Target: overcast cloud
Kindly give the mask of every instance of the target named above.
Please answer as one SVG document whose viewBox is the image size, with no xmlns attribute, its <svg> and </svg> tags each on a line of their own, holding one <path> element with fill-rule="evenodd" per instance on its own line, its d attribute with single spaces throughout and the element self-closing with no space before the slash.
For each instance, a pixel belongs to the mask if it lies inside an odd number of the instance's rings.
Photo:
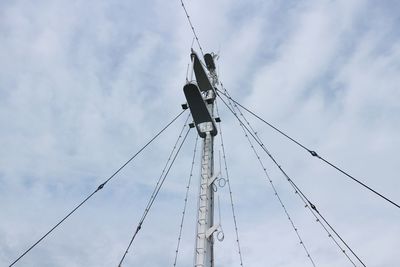
<svg viewBox="0 0 400 267">
<path fill-rule="evenodd" d="M 183 89 L 193 36 L 179 1 L 109 1 L 47 1 L 2 0 L 0 7 L 0 266 L 7 266 L 112 173 L 179 112 L 184 101 Z M 218 68 L 220 79 L 234 97 L 263 117 L 399 204 L 400 93 L 400 3 L 396 1 L 337 0 L 333 1 L 219 0 L 191 1 L 186 4 L 205 52 L 219 53 Z M 182 118 L 65 223 L 14 266 L 117 266 L 141 215 L 186 116 Z M 400 266 L 400 211 L 311 156 L 256 120 L 251 120 L 264 142 L 286 171 L 368 266 L 391 267 Z M 309 261 L 234 117 L 219 103 L 230 175 L 245 266 L 312 266 Z M 172 266 L 196 134 L 192 131 L 123 266 Z M 265 155 L 261 154 L 273 181 L 317 266 L 352 266 L 304 207 L 287 182 Z M 224 187 L 219 189 L 225 241 L 216 243 L 216 267 L 240 266 L 235 240 L 228 190 Z M 199 165 L 197 160 L 177 266 L 189 266 L 193 263 L 194 232 Z M 220 150 L 219 140 L 215 145 L 217 155 Z"/>
</svg>

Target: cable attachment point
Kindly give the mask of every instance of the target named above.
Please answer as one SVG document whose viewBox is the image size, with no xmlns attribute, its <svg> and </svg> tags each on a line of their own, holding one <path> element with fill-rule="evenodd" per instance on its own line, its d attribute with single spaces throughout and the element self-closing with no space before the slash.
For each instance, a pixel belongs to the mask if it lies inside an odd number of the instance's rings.
<svg viewBox="0 0 400 267">
<path fill-rule="evenodd" d="M 318 212 L 318 211 L 315 205 L 309 201 L 308 202 L 311 208 L 317 212 Z"/>
<path fill-rule="evenodd" d="M 136 232 L 139 232 L 141 230 L 142 226 L 142 222 L 138 224 L 140 225 L 137 226 Z"/>
<path fill-rule="evenodd" d="M 320 157 L 317 153 L 317 152 L 310 150 L 307 151 L 313 156 L 316 157 L 320 158 L 318 157 Z"/>
<path fill-rule="evenodd" d="M 217 232 L 217 236 L 216 236 L 218 241 L 222 242 L 224 239 L 224 233 L 222 229 Z"/>
<path fill-rule="evenodd" d="M 216 233 L 216 237 L 218 241 L 222 242 L 224 239 L 224 235 L 223 230 L 221 225 L 219 224 L 220 225 L 215 225 L 208 229 L 206 233 L 206 237 L 209 238 Z"/>
<path fill-rule="evenodd" d="M 188 109 L 188 104 L 186 103 L 182 104 L 181 105 L 182 109 L 184 110 Z"/>
<path fill-rule="evenodd" d="M 105 181 L 104 183 L 100 184 L 97 189 L 96 191 L 98 191 L 104 188 L 104 187 L 106 183 Z"/>
<path fill-rule="evenodd" d="M 222 188 L 226 185 L 227 181 L 226 179 L 221 177 L 221 178 L 218 179 L 218 186 Z"/>
<path fill-rule="evenodd" d="M 217 192 L 218 190 L 218 188 L 216 184 L 214 183 L 212 183 L 212 188 L 214 192 Z"/>
<path fill-rule="evenodd" d="M 224 239 L 224 233 L 221 222 L 221 210 L 220 199 L 218 195 L 218 210 L 219 224 L 216 231 L 217 232 L 216 237 L 218 241 L 222 242 Z M 224 178 L 220 178 L 220 179 L 224 179 L 225 180 Z"/>
<path fill-rule="evenodd" d="M 212 183 L 212 187 L 214 192 L 217 192 L 218 191 L 218 187 L 222 188 L 225 187 L 225 186 L 227 182 L 227 180 L 226 179 L 221 177 L 221 178 L 216 179 L 216 181 Z"/>
</svg>

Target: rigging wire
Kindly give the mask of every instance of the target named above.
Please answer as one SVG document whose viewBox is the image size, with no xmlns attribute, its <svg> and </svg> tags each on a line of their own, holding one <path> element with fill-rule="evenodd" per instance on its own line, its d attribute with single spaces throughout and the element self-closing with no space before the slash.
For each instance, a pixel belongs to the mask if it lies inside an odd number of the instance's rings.
<svg viewBox="0 0 400 267">
<path fill-rule="evenodd" d="M 300 147 L 305 150 L 313 156 L 321 160 L 327 164 L 351 179 L 368 190 L 395 206 L 395 207 L 400 208 L 400 205 L 391 200 L 364 183 L 359 180 L 342 169 L 321 156 L 315 151 L 308 148 L 304 145 L 298 141 L 282 131 L 272 124 L 263 119 L 252 111 L 242 105 L 235 100 L 229 95 L 217 89 L 218 92 L 226 97 L 252 115 L 267 125 L 271 128 L 291 141 Z"/>
<path fill-rule="evenodd" d="M 167 171 L 163 170 L 164 176 L 160 176 L 161 179 L 158 181 L 154 191 L 153 192 L 146 207 L 134 233 L 119 263 L 118 267 L 121 267 L 123 262 L 124 261 L 129 250 L 132 245 L 134 240 L 141 229 L 145 219 L 147 216 L 156 198 L 170 171 L 183 145 L 184 144 L 189 133 L 191 128 L 188 128 L 188 129 L 174 156 L 171 162 L 166 170 Z M 179 136 L 178 141 L 182 136 L 182 130 Z M 186 125 L 186 122 L 183 128 L 184 129 Z M 175 150 L 175 145 L 174 148 Z"/>
<path fill-rule="evenodd" d="M 318 221 L 319 223 L 328 235 L 328 237 L 332 239 L 336 245 L 340 250 L 352 264 L 354 266 L 356 266 L 352 259 L 351 259 L 347 253 L 337 241 L 335 237 L 331 234 L 324 224 L 321 223 L 318 218 L 310 207 L 307 202 L 303 199 L 301 195 L 299 195 L 300 199 L 304 202 L 306 208 L 308 207 L 310 211 L 315 218 L 317 223 Z M 255 130 L 252 127 L 250 123 L 241 111 L 239 107 L 234 103 L 232 105 L 232 103 L 228 98 L 228 102 L 234 111 L 236 109 L 247 125 L 253 133 L 258 140 L 258 141 L 262 143 L 262 141 Z M 252 148 L 265 172 L 266 171 L 260 158 L 252 143 L 247 134 L 247 132 L 245 128 L 244 128 L 242 124 L 240 124 L 242 128 L 242 130 L 244 130 L 245 135 Z M 331 228 L 334 233 L 341 239 L 342 243 L 346 243 L 345 242 L 338 234 L 333 228 Z M 268 173 L 266 173 L 267 176 L 275 192 L 274 184 L 273 186 L 272 181 L 269 176 Z M 352 251 L 350 247 L 348 247 L 349 249 L 358 259 L 360 261 L 356 254 Z M 321 214 L 321 216 L 327 225 L 331 225 L 324 219 Z M 224 89 L 226 94 L 229 95 L 229 94 L 225 88 Z M 298 194 L 298 191 L 295 187 L 295 193 Z M 294 186 L 291 183 L 292 187 Z"/>
<path fill-rule="evenodd" d="M 185 5 L 183 1 L 184 0 L 180 0 L 181 4 L 182 7 L 184 11 L 187 18 L 189 24 L 193 33 L 194 37 L 195 38 L 200 50 L 203 57 L 204 57 L 204 53 L 201 45 L 197 34 L 195 29 L 192 23 L 189 15 Z"/>
<path fill-rule="evenodd" d="M 272 188 L 274 193 L 290 223 L 292 228 L 294 231 L 299 241 L 299 243 L 303 248 L 311 262 L 314 267 L 316 266 L 314 261 L 310 254 L 308 249 L 303 240 L 303 239 L 300 234 L 298 229 L 295 224 L 287 209 L 274 184 L 270 176 L 267 171 L 267 170 L 258 153 L 248 135 L 247 132 L 242 123 L 240 123 L 240 126 L 253 152 L 257 158 L 258 161 Z M 234 107 L 230 101 L 228 99 L 228 103 L 231 107 L 234 113 Z M 244 119 L 247 123 L 250 128 L 251 126 L 245 118 Z"/>
<path fill-rule="evenodd" d="M 221 147 L 223 154 L 224 167 L 227 181 L 230 199 L 230 202 L 233 219 L 234 223 L 236 239 L 237 246 L 239 258 L 240 260 L 240 266 L 244 267 L 243 261 L 241 247 L 240 243 L 238 226 L 235 208 L 234 205 L 232 189 L 230 182 L 228 168 L 226 156 L 224 143 L 223 140 L 223 135 L 221 123 L 219 123 L 219 129 L 220 135 Z M 215 100 L 215 104 L 218 118 L 220 116 L 219 113 L 217 102 Z M 220 169 L 220 170 L 222 174 L 222 170 Z"/>
<path fill-rule="evenodd" d="M 179 134 L 177 139 L 173 147 L 172 151 L 171 151 L 165 164 L 159 177 L 155 187 L 150 197 L 150 200 L 154 198 L 154 197 L 161 182 L 164 174 L 170 162 L 180 140 L 182 136 L 182 134 L 191 115 L 192 114 L 188 114 L 188 115 Z M 146 208 L 145 206 L 145 211 L 148 210 L 150 205 L 151 205 L 150 201 L 147 204 Z M 143 214 L 142 218 L 141 218 L 142 220 L 144 215 L 145 217 L 145 214 Z"/>
<path fill-rule="evenodd" d="M 312 206 L 310 202 L 305 201 L 301 195 L 298 195 L 299 190 L 295 188 L 295 192 L 304 203 L 306 208 L 308 208 L 317 221 L 321 226 L 336 245 L 340 250 L 352 264 L 354 266 L 356 266 L 354 262 L 347 253 L 338 242 L 335 237 L 331 234 L 327 228 L 317 217 L 314 212 L 320 213 L 319 212 L 313 204 Z M 230 106 L 237 110 L 250 129 L 261 143 L 263 143 L 257 132 L 253 129 L 250 123 L 241 111 L 239 107 L 233 102 L 233 104 L 228 98 L 228 102 Z M 346 243 L 341 237 L 330 225 L 321 214 L 318 214 L 321 218 L 342 242 L 344 244 L 345 244 L 355 257 L 361 262 L 362 262 L 358 257 Z M 250 143 L 251 143 L 250 139 L 249 139 L 246 131 L 242 125 L 242 129 L 245 131 L 245 135 Z M 252 146 L 253 149 L 256 154 L 258 159 L 262 165 L 261 159 L 259 158 L 257 153 L 254 147 Z M 226 94 L 229 95 L 226 89 L 224 88 Z M 298 187 L 295 184 L 293 185 Z M 265 169 L 264 167 L 264 171 L 266 171 Z M 271 182 L 272 185 L 272 181 Z"/>
<path fill-rule="evenodd" d="M 302 192 L 297 186 L 297 185 L 293 183 L 291 179 L 289 178 L 289 182 L 295 190 L 295 195 L 296 193 L 305 205 L 304 207 L 308 209 L 315 218 L 317 223 L 319 223 L 322 227 L 328 234 L 328 237 L 331 238 L 340 250 L 347 258 L 352 264 L 353 266 L 357 266 L 354 262 L 350 257 L 346 251 L 339 243 L 329 231 L 328 228 L 335 234 L 353 255 L 364 267 L 367 267 L 364 263 L 359 257 L 336 231 L 329 223 L 319 211 L 316 207 Z M 327 226 L 326 226 L 322 223 L 318 217 L 318 216 L 324 221 Z"/>
<path fill-rule="evenodd" d="M 222 226 L 221 213 L 221 206 L 220 201 L 220 197 L 218 194 L 218 203 L 217 201 L 218 205 L 218 212 L 219 226 L 221 229 L 222 234 L 223 232 Z"/>
<path fill-rule="evenodd" d="M 194 148 L 192 161 L 189 178 L 187 183 L 183 210 L 181 219 L 179 232 L 176 249 L 175 252 L 175 256 L 173 266 L 175 267 L 177 263 L 178 254 L 179 252 L 181 239 L 182 235 L 184 220 L 185 218 L 187 205 L 189 192 L 192 178 L 193 176 L 193 171 L 194 167 L 198 141 L 198 135 L 196 135 L 195 145 Z"/>
<path fill-rule="evenodd" d="M 189 79 L 188 77 L 189 75 L 189 71 L 190 65 L 192 61 L 191 57 L 187 65 L 186 75 L 186 79 L 185 82 L 188 83 L 189 83 Z M 191 45 L 191 49 L 189 50 L 193 51 L 193 46 L 195 39 L 194 37 L 193 37 Z M 192 76 L 192 72 L 191 75 Z M 190 78 L 192 79 L 192 77 Z"/>
<path fill-rule="evenodd" d="M 308 208 L 316 219 L 317 222 L 319 222 L 328 234 L 328 236 L 332 238 L 337 245 L 341 248 L 338 243 L 329 232 L 326 227 L 322 223 L 317 216 L 318 214 L 320 217 L 342 242 L 357 259 L 363 266 L 366 266 L 363 262 L 357 255 L 330 224 L 326 220 L 317 209 L 316 207 L 305 195 L 288 175 L 268 150 L 262 142 L 258 140 L 255 136 L 243 123 L 238 116 L 234 112 L 219 95 L 218 95 L 223 102 L 240 123 L 242 124 L 247 131 L 266 153 L 292 186 L 294 189 L 296 194 L 298 194 L 304 203 L 306 208 Z M 341 249 L 348 259 L 355 265 L 353 261 L 349 258 L 345 250 Z"/>
<path fill-rule="evenodd" d="M 8 266 L 10 267 L 14 265 L 36 246 L 41 242 L 51 233 L 57 228 L 69 217 L 75 212 L 98 192 L 110 181 L 125 167 L 159 136 L 172 124 L 186 111 L 184 109 L 165 126 L 153 137 L 141 148 L 129 159 L 119 168 L 108 178 L 102 183 L 90 194 L 81 202 L 65 216 L 55 225 L 26 250 L 16 259 Z"/>
</svg>

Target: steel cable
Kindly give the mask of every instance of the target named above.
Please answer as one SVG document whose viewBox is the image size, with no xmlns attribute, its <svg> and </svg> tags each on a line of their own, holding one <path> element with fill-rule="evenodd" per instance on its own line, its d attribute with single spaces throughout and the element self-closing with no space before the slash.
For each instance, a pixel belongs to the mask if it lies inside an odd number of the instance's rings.
<svg viewBox="0 0 400 267">
<path fill-rule="evenodd" d="M 271 128 L 285 137 L 300 147 L 305 150 L 311 155 L 321 160 L 327 164 L 351 179 L 371 192 L 395 206 L 395 207 L 400 208 L 400 205 L 391 200 L 364 183 L 339 167 L 329 161 L 321 156 L 315 151 L 308 148 L 304 145 L 295 139 L 291 137 L 275 126 L 263 119 L 252 111 L 242 105 L 227 94 L 219 90 L 216 91 L 222 95 L 223 95 L 252 115 L 267 125 Z"/>
<path fill-rule="evenodd" d="M 189 192 L 192 178 L 193 176 L 193 172 L 195 161 L 196 152 L 197 152 L 198 135 L 197 134 L 196 138 L 192 161 L 189 178 L 187 183 L 183 210 L 181 219 L 179 232 L 178 237 L 177 246 L 175 252 L 175 256 L 173 266 L 175 267 L 177 263 L 178 254 L 179 252 L 181 239 L 182 235 L 184 220 L 185 218 L 187 205 Z"/>
<path fill-rule="evenodd" d="M 181 139 L 182 135 L 183 132 L 186 127 L 188 121 L 191 115 L 192 114 L 189 114 L 186 119 L 181 129 L 177 139 L 175 142 L 171 151 L 164 166 L 155 186 L 152 193 L 149 200 L 153 199 L 155 194 L 156 193 L 165 172 L 169 164 L 176 149 L 180 139 Z M 151 204 L 150 200 L 147 205 L 145 208 L 145 211 L 149 209 L 149 207 Z M 145 216 L 145 214 L 143 214 L 141 219 L 143 219 L 143 216 Z"/>
<path fill-rule="evenodd" d="M 180 0 L 181 4 L 182 7 L 184 11 L 187 18 L 189 24 L 193 33 L 194 37 L 195 38 L 200 50 L 203 57 L 204 57 L 204 53 L 201 45 L 197 34 L 195 29 L 192 23 L 189 15 L 185 5 L 183 1 L 184 0 Z"/>
<path fill-rule="evenodd" d="M 159 176 L 163 178 L 157 182 L 155 189 L 152 194 L 140 220 L 134 233 L 119 263 L 118 267 L 121 267 L 123 262 L 124 261 L 129 250 L 132 245 L 134 240 L 141 229 L 145 219 L 149 212 L 165 181 L 182 147 L 185 142 L 190 131 L 190 127 L 188 129 L 174 156 L 166 171 L 163 170 L 163 174 L 165 172 L 164 176 Z M 178 141 L 181 137 L 181 133 L 178 138 Z"/>
<path fill-rule="evenodd" d="M 42 241 L 52 232 L 57 228 L 70 216 L 90 199 L 99 191 L 104 188 L 105 185 L 111 180 L 127 165 L 137 156 L 149 145 L 159 136 L 172 124 L 186 111 L 183 110 L 170 122 L 163 128 L 152 138 L 140 149 L 128 160 L 108 178 L 101 184 L 88 196 L 81 202 L 46 233 L 33 244 L 8 266 L 10 267 L 16 264 L 20 260 L 29 252 Z"/>
<path fill-rule="evenodd" d="M 324 224 L 320 222 L 318 218 L 315 214 L 314 211 L 308 203 L 308 198 L 306 202 L 300 194 L 299 197 L 310 211 L 315 218 L 317 223 L 318 222 L 328 235 L 328 237 L 332 239 L 336 245 L 340 250 L 352 264 L 354 266 L 356 266 L 354 262 L 334 237 L 329 231 Z M 228 98 L 228 102 L 230 106 L 236 108 L 240 115 L 244 120 L 250 129 L 261 143 L 263 142 L 251 125 L 239 108 L 234 102 L 233 104 Z M 328 226 L 336 235 L 346 246 L 359 261 L 363 264 L 361 260 L 334 229 L 330 225 L 320 213 L 319 215 Z M 258 159 L 265 171 L 266 171 L 259 156 L 257 152 L 252 144 L 251 145 Z M 294 186 L 295 192 L 297 195 L 299 191 L 297 187 L 293 182 L 292 187 Z M 248 137 L 247 132 L 241 124 L 243 130 L 245 131 L 245 135 L 250 143 L 252 143 Z M 272 185 L 272 182 L 267 173 L 266 174 Z M 229 95 L 225 88 L 224 89 L 226 94 Z M 319 213 L 316 209 L 314 210 Z M 292 182 L 289 180 L 290 184 Z M 273 186 L 274 189 L 274 185 Z"/>
<path fill-rule="evenodd" d="M 337 241 L 333 237 L 322 223 L 317 216 L 313 211 L 317 211 L 317 209 L 315 205 L 311 203 L 308 199 L 297 186 L 280 165 L 268 150 L 262 142 L 257 139 L 253 133 L 246 127 L 240 119 L 222 98 L 219 96 L 222 101 L 236 118 L 239 122 L 239 123 L 244 125 L 244 127 L 247 131 L 260 146 L 263 150 L 270 158 L 273 162 L 279 169 L 295 190 L 295 193 L 299 194 L 300 192 L 301 196 L 300 197 L 305 204 L 305 207 L 308 208 L 315 217 L 317 222 L 319 222 L 322 226 L 328 233 L 328 236 L 332 238 L 337 245 L 341 248 Z M 318 210 L 317 215 L 318 214 L 324 222 L 325 220 L 327 225 L 350 251 L 364 267 L 365 265 L 363 262 L 337 232 L 325 219 Z M 342 251 L 351 262 L 354 266 L 355 265 L 353 261 L 349 258 L 345 250 L 342 249 Z"/>
<path fill-rule="evenodd" d="M 238 226 L 237 222 L 236 213 L 234 205 L 232 189 L 231 186 L 229 176 L 227 161 L 225 151 L 225 145 L 224 147 L 222 128 L 221 124 L 219 124 L 221 147 L 223 153 L 223 157 L 224 165 L 229 192 L 231 208 L 234 223 L 236 239 L 237 246 L 240 262 L 240 266 L 244 266 L 243 263 L 242 253 L 241 248 L 239 236 Z M 220 116 L 219 113 L 218 106 L 216 103 L 216 108 L 218 118 Z"/>
<path fill-rule="evenodd" d="M 247 133 L 246 129 L 245 129 L 243 124 L 240 121 L 240 126 L 250 146 L 265 174 L 273 190 L 275 195 L 290 223 L 292 228 L 296 235 L 299 241 L 299 243 L 303 248 L 307 256 L 311 262 L 314 267 L 316 266 L 314 261 L 310 254 L 310 253 L 301 236 L 298 229 L 295 224 L 287 209 L 274 184 L 267 171 L 265 166 L 260 157 L 254 146 Z M 233 112 L 235 112 L 234 107 L 230 101 L 228 99 L 228 103 L 231 107 Z M 246 119 L 244 118 L 250 128 L 253 129 Z"/>
</svg>

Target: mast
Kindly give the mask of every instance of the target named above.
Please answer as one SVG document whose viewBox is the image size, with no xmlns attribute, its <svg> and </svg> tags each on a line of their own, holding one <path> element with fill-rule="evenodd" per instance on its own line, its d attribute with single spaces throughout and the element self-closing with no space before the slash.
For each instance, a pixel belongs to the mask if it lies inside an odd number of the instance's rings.
<svg viewBox="0 0 400 267">
<path fill-rule="evenodd" d="M 214 198 L 213 183 L 217 177 L 214 173 L 214 153 L 213 148 L 214 138 L 217 134 L 217 129 L 214 117 L 214 103 L 216 95 L 214 88 L 218 82 L 212 55 L 208 54 L 204 55 L 208 71 L 210 74 L 211 81 L 205 71 L 196 53 L 192 51 L 191 58 L 192 58 L 193 70 L 195 74 L 197 83 L 189 82 L 184 86 L 184 92 L 196 127 L 199 135 L 203 140 L 202 148 L 200 185 L 198 200 L 197 221 L 195 241 L 194 262 L 195 267 L 214 267 L 214 249 L 213 251 L 214 240 L 213 233 L 218 230 L 219 225 L 214 225 Z"/>
</svg>

